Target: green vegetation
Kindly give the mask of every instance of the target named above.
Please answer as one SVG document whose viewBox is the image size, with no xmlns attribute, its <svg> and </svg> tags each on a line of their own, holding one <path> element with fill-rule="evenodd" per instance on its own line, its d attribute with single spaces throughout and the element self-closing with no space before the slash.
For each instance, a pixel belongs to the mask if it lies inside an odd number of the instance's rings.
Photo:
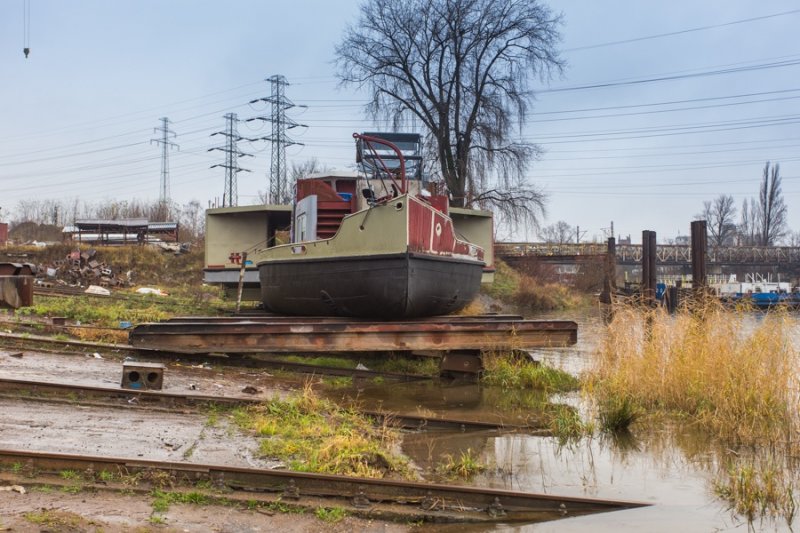
<svg viewBox="0 0 800 533">
<path fill-rule="evenodd" d="M 551 406 L 548 410 L 549 418 L 549 427 L 561 445 L 571 444 L 576 442 L 587 435 L 591 435 L 594 431 L 594 427 L 591 423 L 587 423 L 582 420 L 577 410 L 570 406 L 562 404 L 556 404 Z"/>
<path fill-rule="evenodd" d="M 542 364 L 520 358 L 510 354 L 487 354 L 483 357 L 484 369 L 482 377 L 482 382 L 487 385 L 499 386 L 506 389 L 515 388 L 528 388 L 541 390 L 547 392 L 565 392 L 578 390 L 581 382 L 574 376 L 564 371 Z"/>
<path fill-rule="evenodd" d="M 616 433 L 628 431 L 631 425 L 636 419 L 640 417 L 643 411 L 629 397 L 610 397 L 605 399 L 599 404 L 598 415 L 601 429 L 608 432 Z"/>
<path fill-rule="evenodd" d="M 331 524 L 340 522 L 342 520 L 347 516 L 347 512 L 343 508 L 337 507 L 329 508 L 319 507 L 315 512 L 316 517 L 323 521 Z"/>
<path fill-rule="evenodd" d="M 180 504 L 207 505 L 212 502 L 211 498 L 204 493 L 195 491 L 187 492 L 163 491 L 156 488 L 152 493 L 153 498 L 152 507 L 154 512 L 164 513 L 169 510 L 171 504 Z"/>
<path fill-rule="evenodd" d="M 39 527 L 41 531 L 99 531 L 97 524 L 71 512 L 52 509 L 42 509 L 39 511 L 26 512 L 23 516 L 25 520 Z"/>
<path fill-rule="evenodd" d="M 436 468 L 437 472 L 451 478 L 459 478 L 468 480 L 487 469 L 487 465 L 479 460 L 481 459 L 469 448 L 457 457 L 449 454 L 444 454 L 444 461 Z"/>
<path fill-rule="evenodd" d="M 372 420 L 350 409 L 341 408 L 330 401 L 317 396 L 308 385 L 303 392 L 285 399 L 274 398 L 256 406 L 234 410 L 233 419 L 239 427 L 252 431 L 263 438 L 260 444 L 260 454 L 286 461 L 292 470 L 372 477 L 384 477 L 393 473 L 408 474 L 407 460 L 388 451 L 398 439 L 398 433 L 387 426 L 376 427 Z"/>
</svg>

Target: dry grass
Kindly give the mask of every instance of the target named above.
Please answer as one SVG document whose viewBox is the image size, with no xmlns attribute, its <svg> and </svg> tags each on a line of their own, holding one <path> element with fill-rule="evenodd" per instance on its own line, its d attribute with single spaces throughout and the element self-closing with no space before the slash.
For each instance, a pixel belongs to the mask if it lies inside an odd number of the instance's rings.
<svg viewBox="0 0 800 533">
<path fill-rule="evenodd" d="M 482 287 L 482 291 L 490 296 L 506 303 L 511 304 L 523 311 L 550 311 L 568 309 L 579 307 L 585 304 L 584 298 L 573 290 L 559 283 L 544 282 L 533 277 L 518 272 L 503 262 L 497 259 L 496 264 L 495 282 L 490 286 Z"/>
<path fill-rule="evenodd" d="M 687 415 L 722 437 L 738 443 L 752 444 L 791 440 L 798 421 L 797 353 L 792 341 L 793 320 L 784 313 L 771 313 L 757 319 L 752 315 L 711 305 L 700 313 L 687 311 L 671 316 L 663 312 L 624 308 L 617 310 L 597 359 L 596 367 L 587 381 L 589 389 L 594 391 L 601 402 L 613 400 L 647 410 L 657 409 Z"/>
<path fill-rule="evenodd" d="M 796 435 L 799 421 L 798 354 L 793 340 L 798 324 L 797 317 L 781 311 L 760 315 L 710 304 L 701 309 L 685 310 L 673 316 L 660 311 L 625 308 L 617 309 L 597 358 L 596 366 L 584 382 L 600 408 L 601 424 L 613 426 L 631 414 L 635 417 L 642 413 L 675 415 L 696 429 L 703 429 L 722 451 L 717 454 L 714 492 L 728 504 L 733 512 L 746 518 L 751 523 L 765 517 L 781 517 L 791 526 L 795 516 L 797 488 L 800 482 L 795 458 L 800 450 Z"/>
</svg>

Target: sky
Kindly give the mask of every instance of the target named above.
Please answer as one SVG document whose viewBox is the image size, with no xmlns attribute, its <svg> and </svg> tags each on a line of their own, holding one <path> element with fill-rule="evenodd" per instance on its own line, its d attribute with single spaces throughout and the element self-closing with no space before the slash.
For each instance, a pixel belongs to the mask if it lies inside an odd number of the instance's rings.
<svg viewBox="0 0 800 533">
<path fill-rule="evenodd" d="M 29 24 L 24 23 L 25 0 L 0 0 L 0 214 L 11 219 L 19 200 L 156 201 L 160 193 L 161 150 L 153 142 L 162 117 L 168 117 L 179 148 L 170 152 L 170 198 L 181 205 L 195 199 L 205 207 L 222 199 L 224 180 L 221 152 L 207 151 L 223 142 L 211 133 L 225 129 L 224 114 L 236 112 L 240 120 L 270 113 L 268 106 L 248 102 L 270 95 L 269 76 L 282 75 L 288 79 L 286 94 L 297 106 L 288 116 L 308 127 L 291 129 L 290 137 L 303 144 L 286 148 L 289 165 L 315 158 L 328 167 L 348 170 L 354 159 L 353 132 L 387 129 L 364 114 L 367 94 L 340 86 L 335 76 L 334 49 L 347 25 L 357 22 L 360 0 L 231 0 L 224 2 L 189 0 L 29 0 Z M 547 5 L 562 15 L 560 51 L 567 68 L 553 80 L 534 80 L 535 101 L 521 136 L 540 145 L 543 154 L 529 169 L 528 178 L 549 196 L 543 226 L 562 221 L 580 229 L 582 240 L 605 240 L 613 223 L 615 235 L 641 242 L 641 230 L 655 230 L 661 243 L 689 233 L 690 222 L 703 211 L 703 202 L 730 193 L 739 209 L 743 200 L 757 195 L 765 162 L 779 163 L 790 229 L 800 232 L 800 42 L 796 37 L 800 19 L 800 7 L 795 0 L 602 0 L 552 0 Z M 268 190 L 270 145 L 261 141 L 240 143 L 239 148 L 255 157 L 240 159 L 240 166 L 252 170 L 238 174 L 239 205 L 257 203 L 259 193 Z M 535 227 L 499 228 L 498 240 L 537 240 Z M 269 124 L 253 121 L 239 124 L 240 135 L 256 138 L 269 134 Z M 22 55 L 25 44 L 30 45 L 30 57 Z"/>
</svg>

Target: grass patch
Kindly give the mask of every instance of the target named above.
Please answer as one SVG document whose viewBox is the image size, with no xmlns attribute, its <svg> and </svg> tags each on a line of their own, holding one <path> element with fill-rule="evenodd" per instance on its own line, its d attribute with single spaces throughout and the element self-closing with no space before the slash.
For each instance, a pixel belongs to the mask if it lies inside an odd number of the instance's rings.
<svg viewBox="0 0 800 533">
<path fill-rule="evenodd" d="M 436 471 L 439 473 L 451 478 L 459 478 L 467 480 L 471 479 L 476 475 L 486 470 L 487 466 L 485 463 L 481 462 L 479 457 L 469 448 L 457 457 L 450 454 L 445 454 L 443 462 L 437 466 Z"/>
<path fill-rule="evenodd" d="M 96 524 L 76 514 L 70 512 L 53 509 L 40 509 L 42 510 L 28 512 L 23 515 L 24 519 L 29 522 L 38 526 L 43 531 L 96 531 Z"/>
<path fill-rule="evenodd" d="M 172 504 L 208 505 L 212 501 L 209 496 L 201 492 L 196 491 L 186 492 L 164 491 L 155 488 L 152 493 L 153 498 L 152 507 L 153 511 L 159 513 L 167 512 Z"/>
<path fill-rule="evenodd" d="M 258 405 L 234 410 L 233 418 L 238 427 L 254 432 L 263 438 L 258 451 L 263 455 L 285 461 L 292 470 L 380 478 L 395 473 L 408 475 L 407 459 L 388 451 L 398 440 L 398 432 L 387 426 L 376 427 L 371 420 L 351 409 L 342 408 L 330 401 L 317 396 L 310 387 L 306 386 L 304 391 L 286 399 L 274 398 Z"/>
<path fill-rule="evenodd" d="M 547 411 L 549 416 L 549 428 L 562 446 L 568 444 L 575 443 L 585 436 L 593 434 L 594 428 L 592 424 L 584 422 L 576 409 L 570 406 L 562 404 L 552 404 Z"/>
<path fill-rule="evenodd" d="M 517 388 L 526 388 L 542 390 L 548 392 L 565 392 L 577 390 L 581 384 L 578 378 L 564 371 L 543 364 L 537 363 L 507 354 L 489 354 L 483 357 L 484 365 L 484 371 L 482 377 L 482 382 L 487 385 L 497 386 L 508 389 Z"/>
<path fill-rule="evenodd" d="M 337 523 L 344 519 L 347 515 L 345 509 L 339 507 L 329 508 L 320 507 L 316 509 L 315 514 L 317 518 L 327 523 L 332 524 Z"/>
</svg>

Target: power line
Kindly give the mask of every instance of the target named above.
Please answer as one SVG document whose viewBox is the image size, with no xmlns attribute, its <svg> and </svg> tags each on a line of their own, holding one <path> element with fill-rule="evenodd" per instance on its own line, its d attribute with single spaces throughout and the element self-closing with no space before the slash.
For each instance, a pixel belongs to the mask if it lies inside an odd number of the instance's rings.
<svg viewBox="0 0 800 533">
<path fill-rule="evenodd" d="M 662 33 L 622 40 L 612 41 L 590 45 L 570 48 L 562 51 L 565 52 L 573 52 L 631 43 L 673 36 L 725 27 L 789 15 L 800 13 L 800 9 L 791 10 L 767 15 L 738 20 L 712 25 L 707 25 L 670 32 Z"/>
<path fill-rule="evenodd" d="M 622 81 L 595 83 L 591 84 L 543 89 L 536 92 L 539 94 L 569 92 L 576 91 L 646 84 L 660 82 L 706 77 L 729 74 L 755 71 L 793 66 L 800 64 L 800 59 L 793 59 L 791 60 L 775 61 L 767 63 L 762 63 L 754 65 L 706 70 L 700 72 L 670 75 L 666 75 Z"/>
</svg>

